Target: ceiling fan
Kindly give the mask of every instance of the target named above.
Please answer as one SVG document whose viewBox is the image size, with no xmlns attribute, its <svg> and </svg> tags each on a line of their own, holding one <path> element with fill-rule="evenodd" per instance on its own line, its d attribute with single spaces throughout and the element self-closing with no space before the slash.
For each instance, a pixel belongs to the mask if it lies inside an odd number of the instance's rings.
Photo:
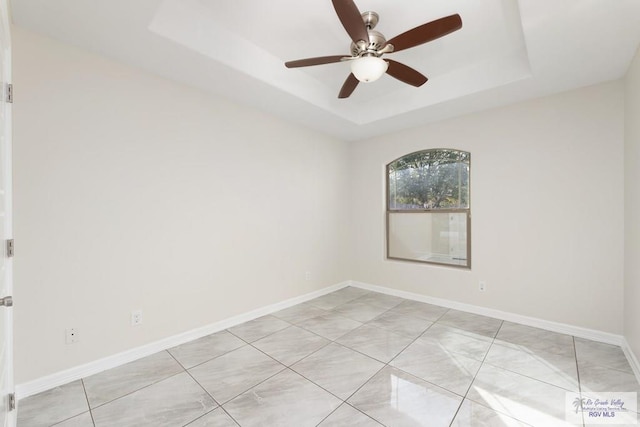
<svg viewBox="0 0 640 427">
<path fill-rule="evenodd" d="M 285 67 L 292 68 L 311 66 L 347 61 L 351 61 L 351 73 L 347 78 L 339 93 L 339 98 L 346 98 L 350 96 L 360 82 L 371 82 L 376 80 L 385 73 L 403 82 L 416 87 L 423 85 L 428 79 L 423 74 L 408 66 L 390 59 L 382 60 L 382 55 L 400 51 L 420 45 L 454 32 L 462 27 L 462 21 L 460 16 L 456 14 L 423 24 L 399 35 L 387 41 L 380 32 L 373 30 L 379 21 L 379 15 L 374 12 L 366 12 L 361 14 L 353 0 L 332 0 L 334 8 L 344 28 L 352 40 L 351 47 L 351 56 L 341 55 L 317 57 L 286 62 Z"/>
</svg>

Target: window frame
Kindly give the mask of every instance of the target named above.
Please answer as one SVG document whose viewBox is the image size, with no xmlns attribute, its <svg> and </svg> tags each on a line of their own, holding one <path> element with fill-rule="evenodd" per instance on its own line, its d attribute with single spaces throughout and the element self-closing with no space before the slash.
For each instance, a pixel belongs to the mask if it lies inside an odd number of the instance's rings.
<svg viewBox="0 0 640 427">
<path fill-rule="evenodd" d="M 428 149 L 414 151 L 403 155 L 387 163 L 385 167 L 385 206 L 385 217 L 386 259 L 391 260 L 450 267 L 461 269 L 470 270 L 472 265 L 471 242 L 471 152 L 452 148 L 430 148 Z M 469 159 L 468 168 L 468 193 L 467 208 L 451 208 L 435 209 L 431 208 L 413 209 L 390 209 L 391 198 L 390 176 L 390 166 L 402 158 L 424 152 L 439 151 L 445 150 L 467 153 Z M 414 213 L 418 214 L 429 213 L 466 213 L 466 249 L 467 257 L 465 265 L 442 262 L 415 259 L 396 257 L 390 255 L 390 216 L 394 213 Z"/>
</svg>

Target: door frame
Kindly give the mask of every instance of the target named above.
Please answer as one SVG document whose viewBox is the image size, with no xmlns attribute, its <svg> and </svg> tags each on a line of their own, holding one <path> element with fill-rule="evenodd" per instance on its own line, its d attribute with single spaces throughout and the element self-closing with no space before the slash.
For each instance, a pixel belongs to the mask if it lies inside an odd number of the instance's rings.
<svg viewBox="0 0 640 427">
<path fill-rule="evenodd" d="M 10 20 L 10 8 L 8 0 L 0 0 L 0 18 L 2 22 L 1 44 L 2 52 L 3 81 L 0 90 L 2 98 L 0 102 L 4 102 L 5 114 L 2 130 L 4 134 L 4 151 L 2 158 L 4 162 L 0 172 L 4 174 L 5 188 L 5 198 L 4 233 L 5 239 L 13 239 L 12 155 L 12 104 L 7 98 L 7 84 L 12 83 L 12 65 L 11 58 L 12 50 Z M 5 381 L 0 398 L 8 399 L 10 394 L 15 397 L 13 363 L 13 307 L 4 307 L 1 314 L 4 318 L 5 355 L 4 366 L 0 366 L 5 372 Z M 7 241 L 0 242 L 3 246 L 2 254 L 5 258 L 5 277 L 6 283 L 5 287 L 7 294 L 0 297 L 4 297 L 13 294 L 13 258 L 7 255 Z M 17 422 L 17 410 L 11 410 L 7 402 L 7 410 L 6 418 L 0 421 L 5 427 L 15 427 Z"/>
</svg>

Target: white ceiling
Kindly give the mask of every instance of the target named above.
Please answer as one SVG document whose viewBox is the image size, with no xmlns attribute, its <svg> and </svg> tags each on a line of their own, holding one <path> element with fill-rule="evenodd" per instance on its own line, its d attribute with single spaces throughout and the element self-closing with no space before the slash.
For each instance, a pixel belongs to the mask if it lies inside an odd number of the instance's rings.
<svg viewBox="0 0 640 427">
<path fill-rule="evenodd" d="M 406 64 L 426 75 L 430 80 L 418 89 L 386 76 L 373 83 L 361 83 L 349 99 L 338 100 L 337 95 L 350 70 L 348 62 L 293 69 L 284 68 L 285 61 L 316 56 L 349 54 L 350 39 L 338 20 L 330 0 L 301 1 L 291 0 L 12 0 L 14 24 L 105 55 L 180 82 L 194 86 L 264 110 L 346 140 L 362 139 L 432 121 L 623 77 L 640 43 L 640 0 L 435 0 L 428 2 L 413 0 L 354 0 L 361 12 L 372 10 L 381 15 L 377 29 L 389 39 L 411 28 L 447 15 L 459 13 L 464 23 L 461 30 L 427 44 L 386 56 Z"/>
</svg>

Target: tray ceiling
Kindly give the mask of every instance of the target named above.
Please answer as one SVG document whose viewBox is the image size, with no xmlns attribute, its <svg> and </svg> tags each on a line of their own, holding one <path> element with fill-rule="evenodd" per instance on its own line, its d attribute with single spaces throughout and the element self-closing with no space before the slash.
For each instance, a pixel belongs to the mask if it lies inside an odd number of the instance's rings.
<svg viewBox="0 0 640 427">
<path fill-rule="evenodd" d="M 429 2 L 410 0 L 355 0 L 360 11 L 376 11 L 381 17 L 376 29 L 389 39 L 411 28 L 457 12 L 463 19 L 463 28 L 438 40 L 384 57 L 405 63 L 428 77 L 429 81 L 419 89 L 406 85 L 386 75 L 374 83 L 361 83 L 349 99 L 337 99 L 338 92 L 349 72 L 349 63 L 340 63 L 293 69 L 284 68 L 284 61 L 317 56 L 349 54 L 350 40 L 338 19 L 329 0 L 306 2 L 283 0 L 260 2 L 245 0 L 112 0 L 108 2 L 80 0 L 22 0 L 11 3 L 15 25 L 85 48 L 158 74 L 278 115 L 342 139 L 361 139 L 441 119 L 618 78 L 624 75 L 640 43 L 640 1 L 565 0 L 561 2 L 548 0 L 436 0 Z"/>
</svg>

